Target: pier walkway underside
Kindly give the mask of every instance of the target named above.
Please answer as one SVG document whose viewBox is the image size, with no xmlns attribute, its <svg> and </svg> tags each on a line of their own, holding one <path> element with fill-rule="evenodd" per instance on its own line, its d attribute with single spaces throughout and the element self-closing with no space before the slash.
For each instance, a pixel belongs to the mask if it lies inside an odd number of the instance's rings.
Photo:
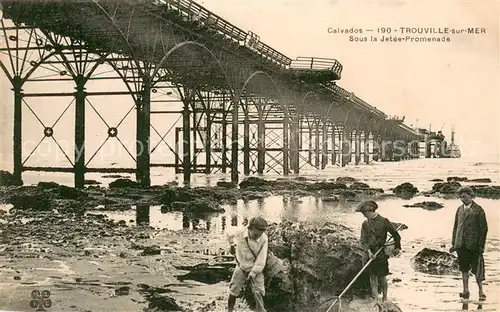
<svg viewBox="0 0 500 312">
<path fill-rule="evenodd" d="M 302 57 L 293 60 L 263 43 L 255 33 L 243 31 L 192 1 L 186 0 L 155 1 L 147 0 L 96 1 L 42 0 L 0 1 L 2 13 L 0 43 L 0 66 L 12 84 L 14 117 L 13 148 L 14 175 L 21 180 L 22 171 L 74 172 L 75 187 L 82 187 L 87 172 L 119 173 L 124 172 L 135 173 L 137 181 L 146 187 L 150 186 L 151 167 L 168 167 L 182 174 L 187 184 L 195 173 L 231 172 L 231 181 L 237 182 L 241 174 L 297 174 L 304 168 L 324 169 L 328 166 L 344 166 L 352 162 L 388 161 L 418 157 L 418 135 L 398 118 L 392 118 L 336 84 L 341 77 L 342 65 L 334 59 Z M 60 115 L 73 111 L 72 151 L 64 154 L 68 165 L 29 165 L 28 159 L 35 152 L 23 152 L 23 122 L 25 114 L 34 115 L 39 122 L 41 139 L 56 142 L 58 133 L 54 127 L 60 117 L 52 125 L 40 118 L 32 107 L 34 102 L 46 101 L 43 110 L 51 111 L 51 98 L 68 98 L 68 106 Z M 134 146 L 126 150 L 135 165 L 127 167 L 115 167 L 92 163 L 100 149 L 88 150 L 89 141 L 95 140 L 124 142 L 120 129 L 126 116 L 134 116 Z M 106 103 L 124 103 L 112 113 L 125 117 L 115 124 L 106 121 L 95 103 L 100 100 Z M 86 123 L 90 113 L 97 114 L 106 126 L 101 134 Z M 161 145 L 166 154 L 156 157 Z"/>
</svg>

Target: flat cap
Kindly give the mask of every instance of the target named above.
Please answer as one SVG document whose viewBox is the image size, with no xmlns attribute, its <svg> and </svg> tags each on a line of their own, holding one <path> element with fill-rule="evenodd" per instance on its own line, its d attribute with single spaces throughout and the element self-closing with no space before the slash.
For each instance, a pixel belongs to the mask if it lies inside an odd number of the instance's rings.
<svg viewBox="0 0 500 312">
<path fill-rule="evenodd" d="M 474 192 L 472 188 L 468 186 L 463 186 L 459 188 L 456 193 L 459 195 L 463 193 L 466 193 L 472 196 L 473 194 L 474 196 Z"/>
<path fill-rule="evenodd" d="M 369 201 L 364 201 L 359 204 L 356 210 L 356 212 L 360 212 L 375 211 L 378 207 L 378 206 L 376 202 L 372 200 L 367 200 Z"/>
<path fill-rule="evenodd" d="M 253 227 L 254 228 L 262 230 L 266 230 L 268 226 L 267 221 L 261 217 L 254 217 L 249 220 L 248 227 L 251 228 Z"/>
</svg>

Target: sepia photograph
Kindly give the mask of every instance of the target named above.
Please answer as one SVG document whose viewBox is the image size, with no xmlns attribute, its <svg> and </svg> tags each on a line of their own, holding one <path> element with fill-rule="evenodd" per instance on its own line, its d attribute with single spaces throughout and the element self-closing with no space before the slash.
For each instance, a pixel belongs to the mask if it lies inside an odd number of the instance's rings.
<svg viewBox="0 0 500 312">
<path fill-rule="evenodd" d="M 0 312 L 40 311 L 89 312 L 325 312 L 500 311 L 500 2 L 496 0 L 271 0 L 0 0 Z"/>
</svg>

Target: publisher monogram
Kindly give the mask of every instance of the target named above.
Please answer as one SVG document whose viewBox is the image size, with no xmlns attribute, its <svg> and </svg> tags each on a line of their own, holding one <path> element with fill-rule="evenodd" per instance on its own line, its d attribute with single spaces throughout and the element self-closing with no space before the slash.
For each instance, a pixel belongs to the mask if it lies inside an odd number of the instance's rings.
<svg viewBox="0 0 500 312">
<path fill-rule="evenodd" d="M 35 311 L 46 311 L 46 308 L 50 308 L 52 306 L 52 302 L 50 298 L 51 293 L 47 290 L 43 290 L 41 293 L 39 290 L 33 290 L 31 294 L 32 299 L 30 303 L 31 308 L 36 309 Z"/>
</svg>

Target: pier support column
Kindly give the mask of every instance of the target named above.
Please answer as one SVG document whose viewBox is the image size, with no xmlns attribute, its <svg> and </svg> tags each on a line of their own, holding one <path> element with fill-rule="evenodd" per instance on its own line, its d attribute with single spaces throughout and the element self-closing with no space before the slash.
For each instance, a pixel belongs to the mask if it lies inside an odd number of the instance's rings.
<svg viewBox="0 0 500 312">
<path fill-rule="evenodd" d="M 315 125 L 315 152 L 316 156 L 315 159 L 315 167 L 318 168 L 319 168 L 320 164 L 320 137 L 319 124 L 319 120 L 316 116 Z"/>
<path fill-rule="evenodd" d="M 392 160 L 397 161 L 404 159 L 404 155 L 405 143 L 403 140 L 394 140 L 392 144 L 393 148 L 392 149 Z"/>
<path fill-rule="evenodd" d="M 364 152 L 363 150 L 364 162 L 365 164 L 369 164 L 370 162 L 370 132 L 367 130 L 365 130 L 364 133 Z"/>
<path fill-rule="evenodd" d="M 393 161 L 394 159 L 394 138 L 392 138 L 389 140 L 388 149 L 388 156 L 387 161 Z"/>
<path fill-rule="evenodd" d="M 222 166 L 222 173 L 227 173 L 227 124 L 226 120 L 222 120 L 221 124 L 222 130 L 222 144 L 221 148 Z"/>
<path fill-rule="evenodd" d="M 299 174 L 300 164 L 299 158 L 300 144 L 299 118 L 299 116 L 296 116 L 292 121 L 290 125 L 291 135 L 291 140 L 290 144 L 291 150 L 291 167 L 293 171 L 294 174 Z"/>
<path fill-rule="evenodd" d="M 384 136 L 381 140 L 380 155 L 380 160 L 381 162 L 385 162 L 387 161 L 388 149 L 388 143 L 386 138 Z"/>
<path fill-rule="evenodd" d="M 343 132 L 342 143 L 341 167 L 344 167 L 348 164 L 350 159 L 352 155 L 351 154 L 350 134 L 348 130 L 344 128 Z"/>
<path fill-rule="evenodd" d="M 150 187 L 150 148 L 149 144 L 150 138 L 150 112 L 151 90 L 151 81 L 149 76 L 145 75 L 143 77 L 143 83 L 141 95 L 137 102 L 137 120 L 136 143 L 136 159 L 137 163 L 136 174 L 136 179 L 139 184 L 144 187 Z M 184 136 L 186 135 L 186 131 L 184 131 Z"/>
<path fill-rule="evenodd" d="M 76 84 L 75 101 L 75 134 L 74 141 L 75 139 L 74 152 L 75 161 L 74 184 L 75 188 L 83 188 L 85 179 L 85 96 L 86 98 L 85 89 L 86 78 L 82 75 L 78 75 L 75 80 Z M 142 127 L 142 124 L 138 123 L 138 127 Z"/>
<path fill-rule="evenodd" d="M 175 131 L 175 147 L 174 145 L 175 151 L 175 174 L 177 174 L 181 172 L 180 169 L 180 162 L 179 164 L 180 158 L 180 147 L 179 149 L 180 143 L 180 128 L 176 128 Z"/>
<path fill-rule="evenodd" d="M 14 105 L 13 138 L 13 174 L 17 182 L 22 182 L 22 96 L 23 98 L 22 90 L 23 82 L 20 76 L 14 75 L 12 83 L 13 83 L 14 99 Z"/>
<path fill-rule="evenodd" d="M 353 162 L 353 155 L 355 159 L 356 153 L 356 142 L 355 131 L 353 130 L 351 130 L 349 136 L 349 151 L 350 155 L 348 159 L 348 164 Z M 353 148 L 354 146 L 354 150 L 353 152 Z"/>
<path fill-rule="evenodd" d="M 310 165 L 313 165 L 312 162 L 313 144 L 312 139 L 313 141 L 312 131 L 313 131 L 310 123 L 308 123 L 309 140 L 308 157 L 308 161 Z"/>
<path fill-rule="evenodd" d="M 388 162 L 386 161 L 392 161 L 393 157 L 393 142 L 391 138 L 384 138 L 382 141 L 382 146 L 381 157 L 382 161 Z"/>
<path fill-rule="evenodd" d="M 231 141 L 232 139 L 231 146 L 231 182 L 237 185 L 239 180 L 238 165 L 238 154 L 239 150 L 238 137 L 238 127 L 239 129 L 238 120 L 238 110 L 240 103 L 240 98 L 236 96 L 233 101 L 232 114 L 232 132 Z"/>
<path fill-rule="evenodd" d="M 342 128 L 338 128 L 337 131 L 338 150 L 337 158 L 338 160 L 339 165 L 342 166 L 343 150 L 343 132 Z"/>
<path fill-rule="evenodd" d="M 321 168 L 324 169 L 328 164 L 328 139 L 327 124 L 326 120 L 323 120 L 322 130 L 322 155 Z"/>
<path fill-rule="evenodd" d="M 288 112 L 288 108 L 285 107 L 284 117 L 283 128 L 283 175 L 288 177 L 290 168 L 289 167 L 289 161 L 290 157 L 289 148 L 289 124 L 290 120 Z"/>
<path fill-rule="evenodd" d="M 412 158 L 414 158 L 415 159 L 420 157 L 420 151 L 419 142 L 417 141 L 412 141 Z"/>
<path fill-rule="evenodd" d="M 378 134 L 374 134 L 373 136 L 373 140 L 372 159 L 375 161 L 381 161 L 380 149 L 382 143 L 381 138 Z"/>
<path fill-rule="evenodd" d="M 403 148 L 402 157 L 400 157 L 404 160 L 408 159 L 409 153 L 409 147 L 407 139 L 406 141 L 405 139 L 402 143 L 402 150 Z"/>
<path fill-rule="evenodd" d="M 193 97 L 191 102 L 192 112 L 191 116 L 192 118 L 192 133 L 191 131 L 192 139 L 192 144 L 193 156 L 191 162 L 191 167 L 192 172 L 197 172 L 197 162 L 198 164 L 197 155 L 197 149 L 198 151 L 197 143 L 197 139 L 199 128 L 198 115 L 197 117 L 198 111 L 196 107 L 196 100 L 194 96 Z"/>
<path fill-rule="evenodd" d="M 429 136 L 426 136 L 425 145 L 425 158 L 431 158 L 432 152 L 431 144 L 431 140 L 430 140 Z"/>
<path fill-rule="evenodd" d="M 354 135 L 355 145 L 355 165 L 359 165 L 361 157 L 360 144 L 361 146 L 361 137 L 359 128 L 358 127 L 355 131 L 355 137 Z"/>
<path fill-rule="evenodd" d="M 257 170 L 258 174 L 262 174 L 264 173 L 265 165 L 265 141 L 266 143 L 265 136 L 265 122 L 263 118 L 263 109 L 259 108 L 258 115 L 259 115 L 258 126 L 257 133 L 258 131 L 257 156 Z"/>
<path fill-rule="evenodd" d="M 243 125 L 244 127 L 244 133 L 243 138 L 244 136 L 243 153 L 243 159 L 244 175 L 249 175 L 250 173 L 250 127 L 248 115 L 249 114 L 245 113 L 244 121 Z"/>
<path fill-rule="evenodd" d="M 332 131 L 331 135 L 332 143 L 332 163 L 330 164 L 335 165 L 336 163 L 336 146 L 335 141 L 336 143 L 335 135 L 336 137 L 335 125 L 332 125 Z"/>
<path fill-rule="evenodd" d="M 185 100 L 183 112 L 183 174 L 184 184 L 189 185 L 191 181 L 191 143 L 190 126 L 189 105 L 188 101 L 191 100 L 190 95 L 185 97 Z"/>
<path fill-rule="evenodd" d="M 212 145 L 212 122 L 210 116 L 210 109 L 208 109 L 207 113 L 206 128 L 205 150 L 205 165 L 206 163 L 205 172 L 206 174 L 210 174 L 211 170 L 211 165 L 212 159 L 211 154 L 212 148 L 211 143 Z M 208 98 L 207 103 L 208 107 L 210 107 L 210 103 Z"/>
</svg>

